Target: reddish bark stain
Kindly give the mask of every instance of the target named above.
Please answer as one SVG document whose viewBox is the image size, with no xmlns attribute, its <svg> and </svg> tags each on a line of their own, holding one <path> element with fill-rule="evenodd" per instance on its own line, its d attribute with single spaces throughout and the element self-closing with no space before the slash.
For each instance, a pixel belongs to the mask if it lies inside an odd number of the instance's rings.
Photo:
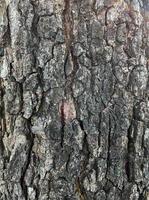
<svg viewBox="0 0 149 200">
<path fill-rule="evenodd" d="M 62 121 L 64 124 L 74 119 L 75 117 L 76 119 L 76 112 L 74 104 L 72 100 L 62 100 L 59 105 L 59 111 Z"/>
</svg>

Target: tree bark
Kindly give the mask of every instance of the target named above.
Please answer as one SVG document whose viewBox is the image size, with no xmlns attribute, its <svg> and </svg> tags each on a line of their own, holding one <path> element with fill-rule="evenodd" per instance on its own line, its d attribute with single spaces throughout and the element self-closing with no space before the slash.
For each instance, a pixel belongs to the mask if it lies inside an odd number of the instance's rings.
<svg viewBox="0 0 149 200">
<path fill-rule="evenodd" d="M 148 79 L 149 65 L 149 0 L 24 0 L 0 0 L 0 117 L 1 121 L 0 126 L 0 200 L 7 200 L 141 200 L 149 200 L 149 83 Z"/>
</svg>

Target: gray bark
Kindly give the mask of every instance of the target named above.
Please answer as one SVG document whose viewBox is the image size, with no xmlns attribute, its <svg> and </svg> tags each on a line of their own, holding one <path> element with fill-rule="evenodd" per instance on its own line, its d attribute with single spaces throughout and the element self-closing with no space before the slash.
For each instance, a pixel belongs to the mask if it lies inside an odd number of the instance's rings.
<svg viewBox="0 0 149 200">
<path fill-rule="evenodd" d="M 149 96 L 148 92 L 149 84 L 148 78 L 149 66 L 149 4 L 147 0 L 15 0 L 0 0 L 0 133 L 0 200 L 7 200 L 130 200 L 149 200 Z"/>
</svg>

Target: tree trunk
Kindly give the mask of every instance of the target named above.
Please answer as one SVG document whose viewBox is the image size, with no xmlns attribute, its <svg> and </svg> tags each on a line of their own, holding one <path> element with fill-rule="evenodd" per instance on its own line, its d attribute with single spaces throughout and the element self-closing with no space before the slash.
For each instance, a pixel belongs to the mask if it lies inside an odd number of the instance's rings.
<svg viewBox="0 0 149 200">
<path fill-rule="evenodd" d="M 148 91 L 149 87 L 148 75 L 149 69 L 149 0 L 24 0 L 0 0 L 0 113 L 1 122 L 0 129 L 0 200 L 149 200 L 149 95 Z"/>
</svg>

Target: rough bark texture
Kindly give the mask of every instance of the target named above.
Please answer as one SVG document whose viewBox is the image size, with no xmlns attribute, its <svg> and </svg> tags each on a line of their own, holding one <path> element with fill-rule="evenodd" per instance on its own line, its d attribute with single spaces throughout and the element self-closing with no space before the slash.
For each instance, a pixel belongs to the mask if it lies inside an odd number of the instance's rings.
<svg viewBox="0 0 149 200">
<path fill-rule="evenodd" d="M 149 65 L 149 4 L 147 0 L 44 0 L 0 0 L 0 107 L 0 200 L 149 200 L 149 96 L 148 92 L 149 84 L 148 77 Z"/>
</svg>

